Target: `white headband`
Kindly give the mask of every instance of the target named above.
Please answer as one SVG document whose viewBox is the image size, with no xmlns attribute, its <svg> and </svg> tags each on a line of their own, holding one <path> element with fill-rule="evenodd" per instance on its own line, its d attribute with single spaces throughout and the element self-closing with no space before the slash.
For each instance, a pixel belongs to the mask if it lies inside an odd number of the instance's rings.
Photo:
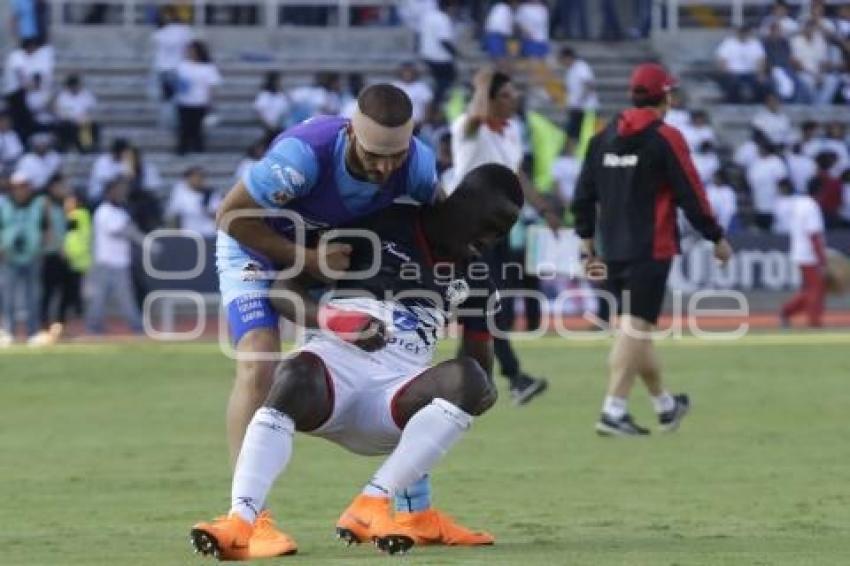
<svg viewBox="0 0 850 566">
<path fill-rule="evenodd" d="M 413 131 L 414 125 L 412 118 L 400 126 L 390 127 L 382 125 L 362 112 L 358 106 L 351 119 L 352 128 L 358 142 L 365 150 L 371 153 L 382 155 L 392 155 L 400 153 L 408 149 Z"/>
</svg>

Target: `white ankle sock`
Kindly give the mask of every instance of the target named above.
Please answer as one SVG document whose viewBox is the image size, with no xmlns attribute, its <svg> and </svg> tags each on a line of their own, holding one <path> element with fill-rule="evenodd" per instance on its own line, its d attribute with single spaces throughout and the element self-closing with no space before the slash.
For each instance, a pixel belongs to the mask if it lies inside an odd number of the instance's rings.
<svg viewBox="0 0 850 566">
<path fill-rule="evenodd" d="M 230 512 L 238 514 L 252 524 L 264 506 L 267 495 L 275 480 L 286 467 L 292 451 L 294 424 L 291 418 L 273 408 L 263 407 L 256 412 L 247 429 L 238 458 L 232 482 L 232 504 Z"/>
<path fill-rule="evenodd" d="M 651 398 L 653 407 L 656 413 L 660 414 L 674 409 L 676 405 L 674 397 L 667 391 L 663 391 L 659 396 Z"/>
<path fill-rule="evenodd" d="M 618 420 L 624 416 L 627 412 L 627 407 L 628 403 L 627 399 L 614 396 L 606 396 L 604 402 L 602 411 L 608 416 L 616 420 Z"/>
<path fill-rule="evenodd" d="M 419 410 L 408 422 L 403 431 L 398 445 L 363 490 L 363 494 L 379 496 L 392 496 L 395 492 L 405 489 L 421 478 L 442 458 L 470 427 L 473 417 L 444 399 L 436 399 L 431 403 Z"/>
</svg>

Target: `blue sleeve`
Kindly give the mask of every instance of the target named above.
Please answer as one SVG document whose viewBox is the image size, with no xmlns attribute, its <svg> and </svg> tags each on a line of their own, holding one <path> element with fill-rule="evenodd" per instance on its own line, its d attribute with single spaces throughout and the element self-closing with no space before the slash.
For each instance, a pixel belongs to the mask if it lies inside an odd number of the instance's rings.
<svg viewBox="0 0 850 566">
<path fill-rule="evenodd" d="M 288 200 L 305 196 L 316 183 L 318 176 L 318 162 L 311 147 L 297 138 L 284 138 L 276 143 L 259 162 L 252 165 L 245 173 L 242 180 L 251 196 L 257 203 L 266 208 L 278 208 Z"/>
<path fill-rule="evenodd" d="M 434 202 L 438 186 L 438 179 L 436 167 L 436 158 L 434 152 L 424 143 L 414 137 L 415 148 L 409 170 L 408 196 L 423 204 L 430 204 Z"/>
</svg>

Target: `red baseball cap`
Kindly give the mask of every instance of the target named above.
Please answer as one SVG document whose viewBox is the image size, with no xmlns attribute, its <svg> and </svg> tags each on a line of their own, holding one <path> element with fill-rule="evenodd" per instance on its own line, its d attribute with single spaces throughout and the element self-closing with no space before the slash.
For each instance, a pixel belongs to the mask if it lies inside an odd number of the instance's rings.
<svg viewBox="0 0 850 566">
<path fill-rule="evenodd" d="M 661 65 L 654 63 L 645 63 L 637 66 L 632 73 L 630 81 L 630 90 L 633 91 L 638 88 L 646 90 L 649 95 L 654 97 L 661 96 L 668 92 L 678 84 L 677 80 L 664 69 Z"/>
</svg>

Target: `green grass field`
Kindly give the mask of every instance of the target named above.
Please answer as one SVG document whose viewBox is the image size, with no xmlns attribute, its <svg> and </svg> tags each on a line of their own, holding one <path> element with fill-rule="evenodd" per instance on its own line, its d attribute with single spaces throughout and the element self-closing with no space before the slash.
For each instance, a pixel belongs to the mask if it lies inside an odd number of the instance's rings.
<svg viewBox="0 0 850 566">
<path fill-rule="evenodd" d="M 547 338 L 520 347 L 528 370 L 550 376 L 551 392 L 526 408 L 514 409 L 503 397 L 433 474 L 437 505 L 468 524 L 489 529 L 498 537 L 496 547 L 477 549 L 418 548 L 404 558 L 381 557 L 371 546 L 347 549 L 332 538 L 335 519 L 380 461 L 354 456 L 324 441 L 300 436 L 291 466 L 271 496 L 271 505 L 284 526 L 300 543 L 299 556 L 266 563 L 331 564 L 384 564 L 395 559 L 417 564 L 717 565 L 850 564 L 850 414 L 850 334 L 793 334 L 784 336 L 754 336 L 735 343 L 671 342 L 661 346 L 672 389 L 690 392 L 696 408 L 678 434 L 633 441 L 599 439 L 592 432 L 604 387 L 605 341 L 569 343 Z M 211 563 L 192 555 L 186 537 L 191 524 L 227 510 L 229 479 L 223 431 L 223 410 L 231 382 L 232 364 L 213 345 L 67 346 L 44 352 L 19 349 L 0 353 L 0 565 L 176 565 Z M 639 423 L 652 419 L 648 401 L 641 390 L 631 404 Z"/>
</svg>

